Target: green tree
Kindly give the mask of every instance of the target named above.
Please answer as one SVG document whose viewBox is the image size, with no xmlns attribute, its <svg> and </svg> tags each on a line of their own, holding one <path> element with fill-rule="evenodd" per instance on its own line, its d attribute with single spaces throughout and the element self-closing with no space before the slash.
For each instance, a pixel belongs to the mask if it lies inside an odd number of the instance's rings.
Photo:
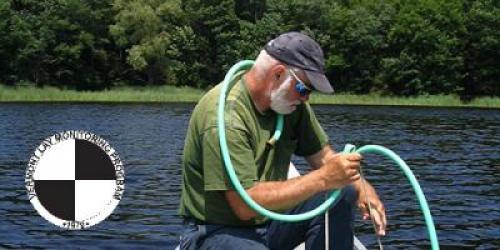
<svg viewBox="0 0 500 250">
<path fill-rule="evenodd" d="M 466 15 L 467 36 L 463 38 L 464 43 L 465 71 L 465 76 L 460 93 L 463 100 L 471 100 L 473 97 L 481 95 L 500 96 L 500 5 L 499 1 L 485 0 L 473 1 L 469 10 Z"/>
<path fill-rule="evenodd" d="M 197 58 L 205 67 L 200 72 L 205 81 L 198 85 L 201 87 L 205 87 L 211 84 L 216 84 L 221 80 L 228 69 L 242 57 L 237 47 L 237 42 L 240 38 L 239 33 L 240 30 L 239 19 L 235 13 L 235 2 L 228 0 L 182 0 L 183 9 L 189 17 L 189 24 L 195 33 L 199 43 L 200 53 Z"/>
<path fill-rule="evenodd" d="M 265 12 L 266 8 L 266 1 L 264 0 L 235 0 L 235 13 L 239 18 L 239 19 L 255 23 L 260 19 L 262 18 Z"/>
<path fill-rule="evenodd" d="M 263 48 L 266 42 L 289 29 L 285 22 L 283 17 L 276 3 L 277 1 L 267 1 L 267 6 L 262 14 L 258 16 L 261 18 L 253 18 L 250 20 L 243 19 L 239 21 L 240 25 L 240 37 L 236 42 L 236 49 L 239 51 L 240 59 L 254 59 Z"/>
<path fill-rule="evenodd" d="M 180 1 L 167 1 L 153 0 L 149 1 L 129 0 L 114 0 L 114 8 L 117 13 L 115 17 L 116 23 L 110 26 L 110 30 L 119 45 L 127 50 L 127 62 L 137 71 L 145 74 L 147 84 L 167 84 L 176 85 L 199 80 L 198 70 L 204 66 L 197 62 L 192 60 L 194 54 L 200 53 L 199 46 L 194 33 L 190 26 L 186 25 L 186 16 L 182 9 Z"/>
<path fill-rule="evenodd" d="M 367 4 L 353 6 L 337 5 L 333 8 L 330 8 L 327 16 L 328 23 L 326 32 L 330 36 L 329 41 L 326 45 L 328 75 L 332 78 L 337 90 L 359 93 L 367 93 L 374 90 L 377 77 L 380 72 L 380 62 L 386 53 L 387 47 L 387 33 L 391 22 L 395 14 L 395 10 L 391 5 L 382 3 L 375 4 L 365 3 Z"/>
<path fill-rule="evenodd" d="M 459 53 L 462 47 L 459 37 L 465 30 L 463 22 L 461 1 L 446 1 L 427 1 L 409 2 L 405 1 L 397 2 L 394 7 L 399 10 L 393 21 L 387 36 L 388 42 L 388 52 L 381 62 L 381 80 L 385 85 L 384 89 L 392 93 L 400 95 L 438 94 L 442 93 L 447 94 L 457 92 L 457 85 L 462 79 L 461 71 L 463 66 L 463 59 Z"/>
<path fill-rule="evenodd" d="M 65 88 L 88 89 L 103 89 L 119 84 L 155 84 L 188 85 L 205 88 L 219 82 L 231 65 L 242 59 L 253 59 L 269 39 L 288 31 L 299 31 L 309 34 L 321 44 L 325 53 L 327 74 L 337 91 L 360 93 L 378 92 L 399 95 L 442 94 L 459 93 L 465 101 L 481 95 L 500 95 L 500 29 L 500 2 L 493 0 L 428 0 L 416 1 L 394 0 L 364 0 L 360 1 L 344 0 L 123 0 L 48 0 L 44 1 L 26 0 L 6 0 L 0 2 L 0 79 L 1 83 L 32 82 L 39 86 L 50 84 Z"/>
<path fill-rule="evenodd" d="M 9 71 L 7 82 L 29 81 L 39 86 L 50 84 L 80 89 L 101 89 L 107 87 L 119 73 L 116 66 L 120 64 L 117 50 L 107 34 L 107 26 L 112 19 L 108 17 L 113 16 L 108 1 L 93 1 L 63 0 L 41 1 L 24 0 L 3 2 L 1 6 L 3 23 L 7 24 L 7 34 L 2 39 L 2 57 L 9 61 L 7 67 Z"/>
<path fill-rule="evenodd" d="M 15 63 L 13 60 L 15 57 L 15 50 L 16 38 L 21 33 L 19 29 L 12 29 L 12 21 L 14 14 L 12 10 L 10 1 L 2 1 L 0 4 L 0 78 L 4 83 L 11 84 L 15 81 L 16 76 L 13 68 Z"/>
</svg>

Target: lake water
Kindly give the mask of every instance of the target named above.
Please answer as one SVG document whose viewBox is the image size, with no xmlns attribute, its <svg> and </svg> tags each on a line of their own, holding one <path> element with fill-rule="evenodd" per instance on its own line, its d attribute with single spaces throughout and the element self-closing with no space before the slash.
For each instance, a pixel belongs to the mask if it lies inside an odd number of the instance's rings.
<svg viewBox="0 0 500 250">
<path fill-rule="evenodd" d="M 0 248 L 58 248 L 79 247 L 84 249 L 95 248 L 154 248 L 173 249 L 183 228 L 181 220 L 176 214 L 180 196 L 181 158 L 185 133 L 193 104 L 156 104 L 152 105 L 122 104 L 0 104 Z M 340 151 L 347 142 L 357 145 L 378 144 L 391 148 L 405 160 L 418 178 L 429 203 L 442 249 L 500 249 L 500 110 L 392 107 L 338 106 L 314 106 L 318 118 L 323 125 L 336 149 Z M 103 222 L 87 230 L 79 231 L 65 231 L 50 224 L 38 215 L 28 200 L 24 184 L 24 176 L 29 157 L 42 140 L 58 132 L 79 129 L 87 130 L 103 137 L 117 150 L 125 164 L 126 179 L 124 196 L 114 213 Z M 396 166 L 378 156 L 365 155 L 364 173 L 377 189 L 387 208 L 389 225 L 388 235 L 381 240 L 386 249 L 427 249 L 429 243 L 422 215 L 411 187 Z M 370 250 L 378 247 L 370 224 L 357 219 L 356 234 Z M 300 159 L 293 159 L 303 174 L 307 170 L 305 162 Z"/>
</svg>

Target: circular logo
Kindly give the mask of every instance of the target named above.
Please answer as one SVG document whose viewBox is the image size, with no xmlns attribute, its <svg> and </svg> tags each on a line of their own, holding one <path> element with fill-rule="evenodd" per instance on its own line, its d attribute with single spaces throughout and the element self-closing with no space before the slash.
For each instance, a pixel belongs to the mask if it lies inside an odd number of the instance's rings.
<svg viewBox="0 0 500 250">
<path fill-rule="evenodd" d="M 85 229 L 102 221 L 110 215 L 121 199 L 124 191 L 124 169 L 122 161 L 116 151 L 101 137 L 86 131 L 78 130 L 60 132 L 44 140 L 36 149 L 29 161 L 25 177 L 25 182 L 28 193 L 29 200 L 41 216 L 52 223 L 66 229 Z"/>
</svg>

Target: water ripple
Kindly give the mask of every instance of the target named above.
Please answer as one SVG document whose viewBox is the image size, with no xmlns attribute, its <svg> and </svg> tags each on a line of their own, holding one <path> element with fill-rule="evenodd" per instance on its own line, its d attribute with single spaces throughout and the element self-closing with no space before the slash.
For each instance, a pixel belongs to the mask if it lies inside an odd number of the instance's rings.
<svg viewBox="0 0 500 250">
<path fill-rule="evenodd" d="M 157 248 L 174 248 L 184 227 L 177 213 L 180 194 L 182 148 L 192 104 L 117 105 L 105 104 L 0 104 L 0 205 L 0 248 L 23 248 L 38 249 L 73 246 L 88 249 Z M 357 145 L 378 144 L 391 148 L 409 164 L 419 181 L 428 200 L 436 225 L 439 239 L 443 249 L 500 249 L 500 119 L 498 110 L 392 107 L 323 106 L 314 106 L 316 114 L 330 137 L 331 143 L 339 152 L 347 142 Z M 89 230 L 79 231 L 65 231 L 52 226 L 39 216 L 28 201 L 24 185 L 24 173 L 27 161 L 37 145 L 45 138 L 55 133 L 72 129 L 85 129 L 102 136 L 118 151 L 126 166 L 126 189 L 120 205 L 108 219 Z M 386 249 L 427 249 L 429 244 L 421 212 L 410 186 L 397 168 L 381 157 L 366 155 L 363 165 L 365 174 L 378 191 L 388 210 L 389 234 L 382 240 Z M 370 250 L 378 246 L 370 224 L 357 218 L 355 232 Z M 293 157 L 301 173 L 307 172 L 307 165 L 301 158 Z"/>
</svg>

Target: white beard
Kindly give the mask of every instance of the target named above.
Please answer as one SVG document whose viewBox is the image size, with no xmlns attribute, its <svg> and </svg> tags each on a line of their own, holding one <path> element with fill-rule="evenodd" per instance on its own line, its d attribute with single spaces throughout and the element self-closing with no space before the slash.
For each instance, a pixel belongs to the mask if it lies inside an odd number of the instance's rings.
<svg viewBox="0 0 500 250">
<path fill-rule="evenodd" d="M 271 101 L 270 108 L 279 114 L 289 114 L 293 112 L 296 108 L 296 105 L 300 104 L 300 100 L 292 101 L 288 100 L 288 96 L 289 88 L 292 82 L 292 80 L 290 76 L 289 76 L 285 79 L 285 83 L 282 84 L 278 89 L 271 91 Z"/>
</svg>

